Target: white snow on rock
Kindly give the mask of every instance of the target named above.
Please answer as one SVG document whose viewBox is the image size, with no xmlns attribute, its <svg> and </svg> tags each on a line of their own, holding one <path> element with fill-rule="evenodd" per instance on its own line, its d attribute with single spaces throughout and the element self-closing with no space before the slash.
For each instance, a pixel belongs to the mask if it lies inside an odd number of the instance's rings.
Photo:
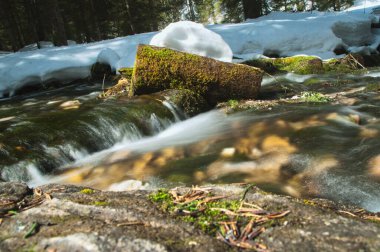
<svg viewBox="0 0 380 252">
<path fill-rule="evenodd" d="M 276 54 L 280 56 L 291 56 L 303 54 L 308 55 L 314 55 L 325 59 L 337 57 L 333 51 L 338 46 L 349 49 L 353 46 L 365 45 L 372 44 L 374 37 L 371 31 L 372 16 L 361 14 L 362 15 L 347 13 L 322 13 L 318 12 L 310 13 L 296 13 L 274 12 L 266 16 L 235 25 L 216 25 L 209 28 L 220 34 L 223 38 L 231 47 L 235 56 L 245 59 L 266 55 Z"/>
<path fill-rule="evenodd" d="M 98 63 L 107 64 L 111 66 L 112 71 L 114 71 L 116 70 L 115 66 L 115 62 L 117 62 L 120 60 L 120 56 L 113 50 L 109 48 L 105 48 L 101 50 L 97 58 L 97 61 Z"/>
<path fill-rule="evenodd" d="M 190 53 L 213 58 L 221 61 L 230 62 L 232 61 L 233 54 L 229 46 L 221 37 L 221 36 L 205 28 L 202 24 L 198 24 L 190 21 L 180 21 L 169 25 L 163 30 L 152 38 L 150 45 L 169 48 Z"/>
<path fill-rule="evenodd" d="M 346 10 L 346 11 L 359 13 L 363 13 L 363 14 L 367 13 L 371 14 L 373 11 L 373 9 L 380 6 L 380 1 L 378 0 L 355 0 L 354 3 L 354 5 Z"/>
<path fill-rule="evenodd" d="M 98 61 L 98 59 L 106 61 L 110 64 L 113 69 L 117 69 L 123 66 L 133 66 L 134 62 L 136 48 L 139 43 L 148 44 L 154 33 L 146 33 L 133 36 L 129 36 L 115 39 L 86 44 L 81 44 L 64 47 L 47 48 L 28 52 L 18 52 L 0 56 L 0 98 L 7 94 L 12 96 L 15 91 L 27 85 L 34 85 L 48 82 L 54 80 L 64 82 L 68 82 L 89 77 L 91 66 Z M 123 61 L 123 65 L 119 65 L 119 61 Z M 116 53 L 111 53 L 107 48 Z"/>
<path fill-rule="evenodd" d="M 230 61 L 233 55 L 243 60 L 276 54 L 280 56 L 290 56 L 303 54 L 317 56 L 323 59 L 338 57 L 333 51 L 336 47 L 345 48 L 348 52 L 377 53 L 377 48 L 380 42 L 380 32 L 375 29 L 371 29 L 371 22 L 377 19 L 375 15 L 369 14 L 375 6 L 380 6 L 380 1 L 359 1 L 355 6 L 346 11 L 325 13 L 319 12 L 286 13 L 282 12 L 274 12 L 268 15 L 242 23 L 204 26 L 190 22 L 179 22 L 170 25 L 160 33 L 156 32 L 141 34 L 92 43 L 40 49 L 35 51 L 0 54 L 0 98 L 6 95 L 13 95 L 15 91 L 27 85 L 36 85 L 52 81 L 59 81 L 63 83 L 89 77 L 91 67 L 95 62 L 109 63 L 114 70 L 123 67 L 133 67 L 138 44 L 150 44 L 169 47 L 226 61 Z M 364 2 L 366 3 L 366 14 L 362 11 Z"/>
</svg>

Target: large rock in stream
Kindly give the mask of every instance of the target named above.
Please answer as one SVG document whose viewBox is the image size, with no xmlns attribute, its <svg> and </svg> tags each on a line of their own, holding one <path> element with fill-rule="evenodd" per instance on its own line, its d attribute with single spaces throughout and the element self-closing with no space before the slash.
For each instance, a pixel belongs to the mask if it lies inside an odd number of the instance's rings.
<svg viewBox="0 0 380 252">
<path fill-rule="evenodd" d="M 154 198 L 159 201 L 165 199 L 165 194 L 160 194 L 155 190 L 144 190 L 117 192 L 101 191 L 80 187 L 65 185 L 48 185 L 34 189 L 34 192 L 27 190 L 25 185 L 18 183 L 1 183 L 0 208 L 7 211 L 0 212 L 0 251 L 202 251 L 238 251 L 237 247 L 231 246 L 205 233 L 192 224 L 184 221 L 179 217 L 186 212 L 162 212 L 163 205 L 152 201 L 152 193 L 156 193 Z M 265 193 L 257 188 L 238 185 L 222 185 L 199 188 L 190 197 L 202 196 L 201 192 L 213 192 L 213 198 L 198 198 L 205 202 L 212 199 L 239 203 L 242 198 L 248 204 L 245 209 L 254 207 L 256 215 L 267 212 L 276 213 L 263 218 L 267 222 L 251 228 L 255 230 L 255 239 L 245 243 L 245 246 L 255 246 L 263 251 L 378 251 L 380 247 L 380 226 L 376 215 L 366 215 L 372 222 L 359 217 L 365 212 L 351 209 L 341 209 L 335 204 L 325 200 L 304 200 Z M 188 192 L 195 189 L 183 188 L 175 190 L 174 196 L 181 199 L 180 192 Z M 222 202 L 221 206 L 228 207 L 228 203 Z M 13 203 L 13 212 L 8 210 Z M 4 186 L 12 190 L 4 190 Z"/>
<path fill-rule="evenodd" d="M 151 93 L 161 91 L 167 89 L 187 89 L 199 95 L 204 96 L 210 105 L 214 105 L 218 102 L 230 99 L 254 99 L 258 95 L 263 75 L 263 70 L 245 65 L 222 62 L 209 58 L 177 51 L 170 49 L 144 45 L 139 45 L 136 58 L 135 66 L 132 78 L 132 85 L 130 91 L 130 95 L 137 95 Z"/>
</svg>

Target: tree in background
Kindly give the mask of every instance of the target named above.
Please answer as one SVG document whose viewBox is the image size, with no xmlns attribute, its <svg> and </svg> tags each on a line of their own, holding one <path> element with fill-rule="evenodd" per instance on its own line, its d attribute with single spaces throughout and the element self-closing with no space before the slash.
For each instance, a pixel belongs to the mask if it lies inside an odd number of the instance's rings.
<svg viewBox="0 0 380 252">
<path fill-rule="evenodd" d="M 269 6 L 267 0 L 221 0 L 222 11 L 225 13 L 225 22 L 240 22 L 246 19 L 252 19 L 269 13 Z"/>
<path fill-rule="evenodd" d="M 329 11 L 327 10 L 334 11 L 340 11 L 349 7 L 353 5 L 354 1 L 352 0 L 332 0 L 334 1 L 328 0 L 319 0 L 314 2 L 316 2 L 316 8 L 321 11 Z"/>
<path fill-rule="evenodd" d="M 242 0 L 242 2 L 244 14 L 245 19 L 251 19 L 259 17 L 263 15 L 263 7 L 264 5 L 263 0 Z"/>
</svg>

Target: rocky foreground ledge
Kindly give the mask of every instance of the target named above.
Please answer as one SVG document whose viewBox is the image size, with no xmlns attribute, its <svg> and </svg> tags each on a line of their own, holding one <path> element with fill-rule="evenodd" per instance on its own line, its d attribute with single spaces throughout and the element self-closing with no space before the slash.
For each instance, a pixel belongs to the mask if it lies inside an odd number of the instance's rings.
<svg viewBox="0 0 380 252">
<path fill-rule="evenodd" d="M 363 210 L 339 206 L 326 200 L 304 200 L 266 193 L 253 186 L 241 185 L 222 185 L 194 188 L 179 188 L 172 190 L 147 190 L 116 192 L 99 191 L 88 188 L 53 184 L 33 189 L 28 188 L 24 183 L 0 183 L 0 251 L 239 251 L 243 246 L 258 251 L 378 251 L 380 247 L 380 227 L 377 215 L 367 213 Z M 209 215 L 218 211 L 230 216 L 230 220 L 225 220 L 215 235 L 202 231 L 198 224 L 191 221 L 208 208 L 211 204 L 213 208 Z M 244 215 L 237 217 L 240 221 L 245 217 L 251 220 L 248 224 L 241 227 L 233 221 L 237 214 Z M 241 202 L 238 210 L 227 210 L 235 202 Z M 177 210 L 187 205 L 194 210 Z"/>
</svg>

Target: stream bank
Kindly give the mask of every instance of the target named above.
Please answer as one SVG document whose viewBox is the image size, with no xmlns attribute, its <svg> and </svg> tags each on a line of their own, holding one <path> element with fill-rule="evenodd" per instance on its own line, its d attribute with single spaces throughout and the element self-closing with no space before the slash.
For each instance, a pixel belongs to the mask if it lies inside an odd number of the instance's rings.
<svg viewBox="0 0 380 252">
<path fill-rule="evenodd" d="M 0 251 L 127 251 L 237 251 L 237 247 L 229 247 L 223 242 L 201 231 L 190 223 L 183 222 L 176 215 L 163 212 L 160 205 L 151 201 L 148 196 L 157 193 L 157 189 L 151 189 L 119 192 L 101 191 L 83 187 L 52 184 L 29 190 L 26 184 L 13 183 L 0 183 L 0 208 L 1 212 Z M 213 185 L 202 188 L 212 191 L 213 195 L 228 197 L 220 200 L 240 200 L 244 194 L 244 201 L 272 212 L 289 211 L 286 216 L 265 226 L 265 230 L 252 241 L 253 244 L 260 244 L 258 251 L 377 251 L 380 246 L 379 234 L 380 228 L 377 215 L 367 213 L 361 209 L 345 207 L 326 200 L 303 200 L 267 193 L 256 188 L 245 185 Z M 17 206 L 11 207 L 14 211 L 5 208 L 6 204 L 16 203 L 22 208 L 17 210 Z M 179 191 L 189 191 L 191 188 L 180 188 Z M 366 220 L 359 216 L 365 216 Z"/>
</svg>

